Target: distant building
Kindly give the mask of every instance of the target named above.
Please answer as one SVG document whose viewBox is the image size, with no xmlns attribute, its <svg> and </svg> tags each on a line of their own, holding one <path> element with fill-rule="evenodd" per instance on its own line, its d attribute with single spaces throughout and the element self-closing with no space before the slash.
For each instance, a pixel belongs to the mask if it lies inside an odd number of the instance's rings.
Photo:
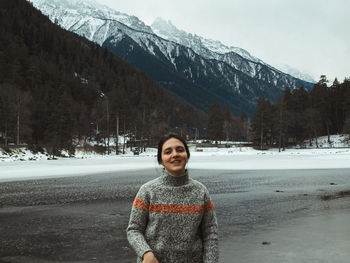
<svg viewBox="0 0 350 263">
<path fill-rule="evenodd" d="M 196 152 L 197 148 L 196 144 L 188 144 L 189 151 L 192 152 Z"/>
</svg>

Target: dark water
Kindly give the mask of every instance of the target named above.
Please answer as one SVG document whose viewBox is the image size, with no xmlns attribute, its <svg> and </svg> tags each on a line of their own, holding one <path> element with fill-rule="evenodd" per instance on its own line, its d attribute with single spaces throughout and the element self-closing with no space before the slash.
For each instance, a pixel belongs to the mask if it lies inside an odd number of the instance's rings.
<svg viewBox="0 0 350 263">
<path fill-rule="evenodd" d="M 200 181 L 208 187 L 216 208 L 220 230 L 220 252 L 221 262 L 339 262 L 350 257 L 346 236 L 350 235 L 350 228 L 346 225 L 342 230 L 342 223 L 349 221 L 350 169 L 331 169 L 329 170 L 287 170 L 239 171 L 217 170 L 190 170 L 191 177 Z M 100 174 L 85 176 L 0 183 L 0 262 L 135 262 L 135 255 L 126 242 L 125 231 L 133 198 L 141 184 L 156 177 L 157 171 L 153 170 L 131 171 L 109 174 Z M 328 252 L 328 257 L 321 253 L 327 252 L 321 238 L 333 244 L 332 251 L 338 255 L 331 261 L 327 260 L 332 253 Z M 304 236 L 308 228 L 311 232 Z"/>
</svg>

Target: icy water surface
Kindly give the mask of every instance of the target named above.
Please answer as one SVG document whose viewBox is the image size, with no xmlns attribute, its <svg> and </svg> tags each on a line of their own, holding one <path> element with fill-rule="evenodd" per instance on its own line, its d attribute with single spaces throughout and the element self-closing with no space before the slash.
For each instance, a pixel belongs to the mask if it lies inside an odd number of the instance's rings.
<svg viewBox="0 0 350 263">
<path fill-rule="evenodd" d="M 349 262 L 350 254 L 350 229 L 349 225 L 350 219 L 350 209 L 337 211 L 328 211 L 299 218 L 289 220 L 288 222 L 282 223 L 277 227 L 266 227 L 249 233 L 245 235 L 239 235 L 230 239 L 226 239 L 221 245 L 221 262 L 265 262 L 276 263 L 283 262 L 287 263 L 302 262 L 308 263 L 313 262 L 317 263 L 322 262 L 330 262 L 345 263 Z"/>
<path fill-rule="evenodd" d="M 190 170 L 191 177 L 204 183 L 210 191 L 218 216 L 220 239 L 220 262 L 349 262 L 344 260 L 350 258 L 349 240 L 350 228 L 346 222 L 350 222 L 350 169 L 330 169 L 328 170 L 253 170 L 241 171 L 219 170 Z M 127 243 L 125 232 L 133 198 L 141 184 L 156 177 L 159 171 L 152 169 L 140 171 L 127 171 L 115 173 L 105 173 L 83 176 L 0 183 L 0 262 L 119 262 L 124 263 L 135 262 L 135 255 Z"/>
</svg>

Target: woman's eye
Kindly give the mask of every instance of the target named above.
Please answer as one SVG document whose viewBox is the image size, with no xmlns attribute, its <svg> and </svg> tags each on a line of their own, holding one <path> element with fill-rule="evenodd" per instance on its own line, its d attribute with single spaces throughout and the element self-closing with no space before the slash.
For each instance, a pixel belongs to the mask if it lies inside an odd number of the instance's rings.
<svg viewBox="0 0 350 263">
<path fill-rule="evenodd" d="M 177 151 L 180 152 L 184 152 L 184 149 L 182 148 L 178 148 Z"/>
</svg>

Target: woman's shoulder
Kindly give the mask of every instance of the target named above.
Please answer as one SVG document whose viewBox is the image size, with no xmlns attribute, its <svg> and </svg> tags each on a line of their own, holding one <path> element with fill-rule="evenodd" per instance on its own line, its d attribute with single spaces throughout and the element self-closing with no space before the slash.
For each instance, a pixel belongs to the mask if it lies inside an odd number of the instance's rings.
<svg viewBox="0 0 350 263">
<path fill-rule="evenodd" d="M 204 184 L 197 180 L 190 178 L 190 182 L 193 186 L 204 190 L 207 191 L 207 188 Z"/>
<path fill-rule="evenodd" d="M 138 191 L 137 196 L 142 199 L 144 200 L 148 200 L 146 199 L 150 198 L 151 194 L 152 193 L 155 186 L 159 184 L 158 179 L 159 178 L 156 178 L 147 182 L 142 185 L 141 186 Z"/>
<path fill-rule="evenodd" d="M 196 180 L 192 179 L 191 178 L 191 183 L 194 187 L 192 188 L 192 192 L 196 192 L 198 196 L 203 196 L 204 198 L 205 203 L 209 202 L 211 200 L 209 191 L 207 187 L 202 183 Z"/>
<path fill-rule="evenodd" d="M 160 184 L 160 178 L 158 177 L 156 178 L 151 180 L 143 184 L 140 188 L 141 189 L 145 189 L 143 190 L 154 188 L 152 187 L 156 186 Z"/>
</svg>

